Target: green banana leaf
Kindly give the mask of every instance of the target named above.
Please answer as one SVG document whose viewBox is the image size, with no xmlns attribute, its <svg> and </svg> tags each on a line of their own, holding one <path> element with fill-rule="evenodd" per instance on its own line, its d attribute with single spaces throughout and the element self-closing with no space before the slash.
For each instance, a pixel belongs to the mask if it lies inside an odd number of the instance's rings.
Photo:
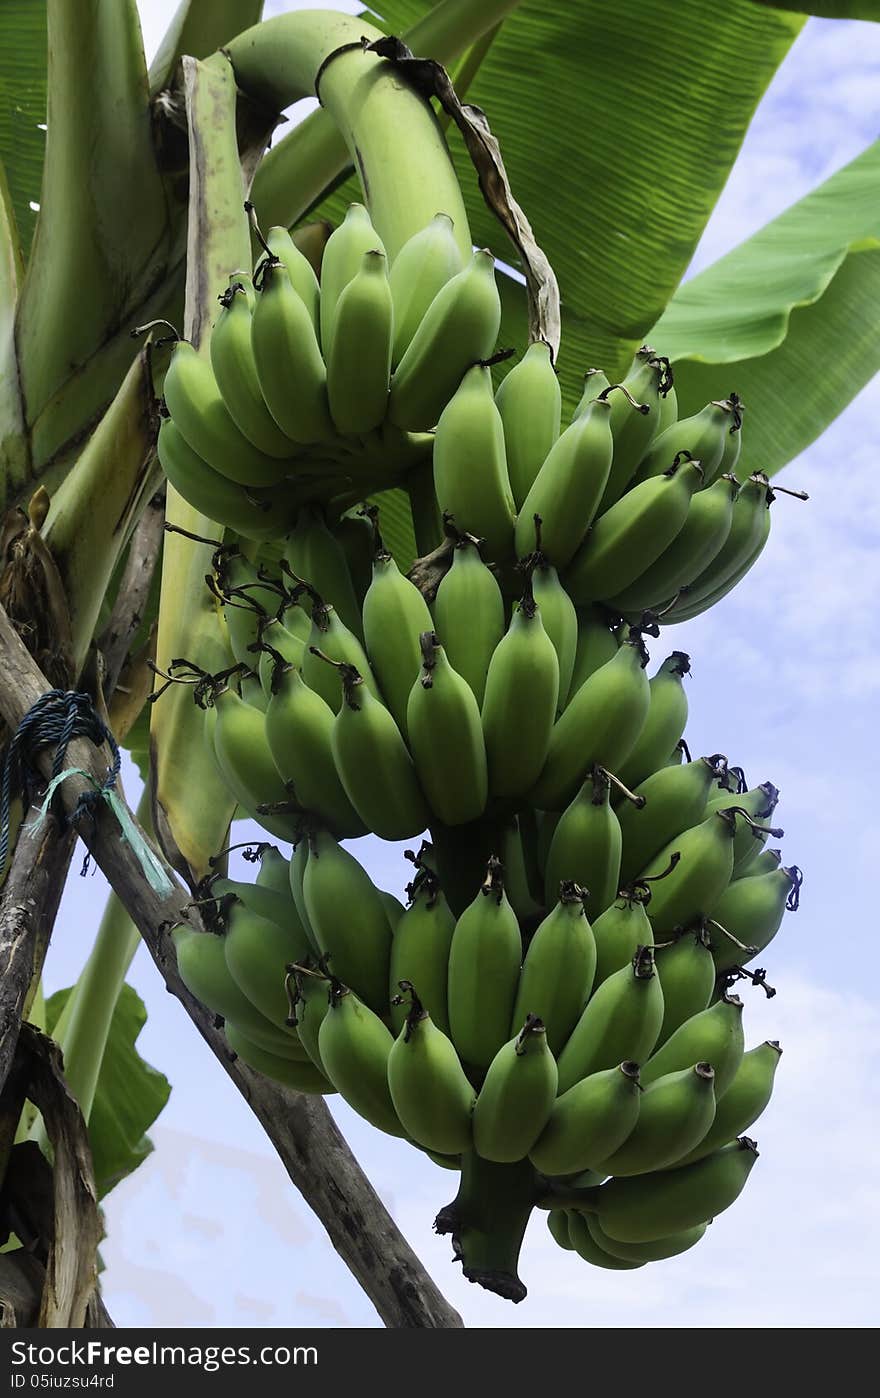
<svg viewBox="0 0 880 1398">
<path fill-rule="evenodd" d="M 135 1170 L 154 1148 L 146 1133 L 166 1104 L 171 1088 L 166 1076 L 145 1062 L 137 1051 L 136 1042 L 147 1018 L 143 1003 L 132 987 L 126 984 L 122 989 L 112 1020 L 88 1127 L 99 1198 L 107 1194 L 117 1183 Z M 47 1032 L 51 1033 L 70 993 L 70 987 L 54 993 L 46 1003 Z"/>
<path fill-rule="evenodd" d="M 803 0 L 803 3 L 791 3 L 791 0 L 754 0 L 755 3 L 778 10 L 794 11 L 802 14 L 833 19 L 880 20 L 880 5 L 877 0 Z"/>
<path fill-rule="evenodd" d="M 880 368 L 880 152 L 880 140 L 736 249 L 684 284 L 650 332 L 650 341 L 673 360 L 680 414 L 686 415 L 735 388 L 747 404 L 741 467 L 774 473 L 818 436 Z"/>
<path fill-rule="evenodd" d="M 45 145 L 46 106 L 47 28 L 45 0 L 3 0 L 0 10 L 0 159 L 5 169 L 21 247 L 25 257 L 30 246 L 36 221 L 36 211 L 30 204 L 39 201 Z"/>
<path fill-rule="evenodd" d="M 563 308 L 563 345 L 560 363 L 569 397 L 583 368 L 601 363 L 612 376 L 622 371 L 677 287 L 732 167 L 756 107 L 805 20 L 762 8 L 746 0 L 711 7 L 702 0 L 620 0 L 612 6 L 601 0 L 526 0 L 503 24 L 469 89 L 468 100 L 483 108 L 499 140 L 512 187 L 559 279 Z M 465 189 L 474 240 L 510 263 L 513 249 L 485 205 L 458 137 L 452 143 Z M 380 7 L 385 26 L 392 31 L 405 27 L 423 9 L 412 0 L 389 0 Z"/>
</svg>

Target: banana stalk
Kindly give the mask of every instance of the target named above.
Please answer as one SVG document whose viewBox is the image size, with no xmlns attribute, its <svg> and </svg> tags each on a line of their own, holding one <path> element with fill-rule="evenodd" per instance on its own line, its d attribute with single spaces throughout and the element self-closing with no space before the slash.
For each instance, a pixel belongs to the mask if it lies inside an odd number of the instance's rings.
<svg viewBox="0 0 880 1398">
<path fill-rule="evenodd" d="M 133 363 L 111 405 L 74 466 L 53 497 L 42 533 L 64 583 L 70 618 L 74 673 L 79 673 L 93 635 L 108 584 L 143 507 L 162 481 L 155 453 L 157 424 L 149 348 L 144 348 Z"/>
<path fill-rule="evenodd" d="M 250 265 L 250 243 L 235 130 L 235 84 L 229 63 L 218 54 L 207 61 L 183 60 L 190 143 L 190 207 L 187 288 L 186 334 L 200 352 L 207 355 L 211 320 L 231 268 Z M 186 686 L 173 686 L 152 706 L 151 729 L 154 828 L 166 856 L 193 886 L 209 870 L 209 858 L 221 848 L 235 807 L 203 737 L 203 717 Z M 207 547 L 180 534 L 169 533 L 164 548 L 157 644 L 158 665 L 164 670 L 174 658 L 185 657 L 213 672 L 224 666 L 228 652 L 223 619 L 203 580 L 211 559 Z M 216 524 L 187 504 L 169 484 L 166 505 L 166 522 L 203 537 L 218 538 L 223 533 Z"/>
<path fill-rule="evenodd" d="M 48 95 L 47 142 L 38 221 L 20 300 L 17 335 L 22 387 L 36 471 L 73 441 L 113 396 L 135 353 L 128 335 L 132 317 L 165 281 L 171 246 L 169 210 L 155 152 L 142 43 L 135 0 L 95 0 L 83 7 L 64 0 L 48 0 Z"/>
<path fill-rule="evenodd" d="M 471 259 L 470 233 L 460 187 L 440 128 L 428 102 L 400 79 L 390 63 L 360 48 L 362 35 L 374 41 L 383 35 L 359 19 L 326 11 L 308 11 L 289 14 L 263 23 L 232 41 L 227 49 L 240 89 L 270 110 L 281 110 L 302 97 L 315 95 L 315 80 L 319 79 L 321 101 L 342 134 L 361 181 L 375 228 L 381 237 L 391 262 L 409 237 L 429 223 L 439 209 L 451 216 L 464 261 Z M 356 47 L 337 52 L 348 44 Z"/>
<path fill-rule="evenodd" d="M 253 183 L 253 199 L 265 225 L 279 224 L 292 225 L 314 206 L 353 161 L 345 139 L 329 111 L 321 110 L 312 113 L 287 136 L 269 151 L 258 170 Z M 432 57 L 445 66 L 474 46 L 515 8 L 522 0 L 484 0 L 476 6 L 472 0 L 443 0 L 401 35 L 402 40 L 416 55 Z M 290 15 L 272 23 L 292 24 L 301 17 Z M 446 207 L 438 202 L 432 213 Z"/>
<path fill-rule="evenodd" d="M 0 513 L 5 508 L 8 491 L 29 475 L 29 450 L 26 432 L 15 342 L 15 312 L 22 269 L 22 260 L 14 214 L 3 168 L 0 163 Z"/>
</svg>

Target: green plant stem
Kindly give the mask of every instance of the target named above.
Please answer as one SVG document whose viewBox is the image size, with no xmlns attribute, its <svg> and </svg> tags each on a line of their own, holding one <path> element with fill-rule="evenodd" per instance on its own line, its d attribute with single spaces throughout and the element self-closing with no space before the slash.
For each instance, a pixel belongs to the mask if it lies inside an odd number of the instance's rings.
<svg viewBox="0 0 880 1398">
<path fill-rule="evenodd" d="M 327 110 L 312 113 L 266 154 L 256 173 L 251 194 L 264 226 L 295 224 L 313 208 L 351 167 L 352 161 L 344 136 Z M 446 65 L 473 47 L 517 7 L 521 0 L 445 0 L 402 34 L 403 41 L 415 54 L 429 56 Z M 358 22 L 361 33 L 366 28 Z"/>
<path fill-rule="evenodd" d="M 53 1030 L 53 1037 L 63 1051 L 65 1078 L 88 1123 L 114 1012 L 128 970 L 140 941 L 139 934 L 117 896 L 110 892 L 90 955 Z M 148 788 L 144 789 L 136 811 L 137 819 L 150 832 L 150 805 Z M 42 1120 L 38 1119 L 31 1133 L 43 1140 Z"/>
</svg>

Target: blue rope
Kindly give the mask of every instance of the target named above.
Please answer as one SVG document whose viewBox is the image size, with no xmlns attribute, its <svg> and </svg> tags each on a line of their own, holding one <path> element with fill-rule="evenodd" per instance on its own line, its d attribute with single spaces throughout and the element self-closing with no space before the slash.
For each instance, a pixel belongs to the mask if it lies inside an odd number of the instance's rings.
<svg viewBox="0 0 880 1398">
<path fill-rule="evenodd" d="M 54 689 L 43 694 L 23 717 L 7 748 L 0 783 L 0 872 L 5 866 L 9 850 L 11 801 L 19 795 L 27 806 L 36 775 L 32 760 L 39 750 L 54 745 L 55 751 L 52 768 L 52 779 L 59 777 L 63 769 L 68 745 L 73 738 L 86 737 L 97 747 L 107 742 L 114 757 L 101 788 L 81 794 L 67 824 L 73 824 L 84 812 L 94 817 L 94 805 L 114 788 L 120 771 L 121 759 L 118 746 L 112 734 L 96 711 L 89 695 L 79 692 Z"/>
</svg>

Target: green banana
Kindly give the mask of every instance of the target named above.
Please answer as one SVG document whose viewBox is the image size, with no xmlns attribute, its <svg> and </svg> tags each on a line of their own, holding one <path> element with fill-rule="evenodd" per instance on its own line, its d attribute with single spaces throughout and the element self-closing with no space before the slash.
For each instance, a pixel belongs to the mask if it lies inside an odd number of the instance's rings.
<svg viewBox="0 0 880 1398">
<path fill-rule="evenodd" d="M 225 959 L 223 938 L 180 925 L 171 931 L 180 977 L 192 995 L 214 1013 L 237 1024 L 259 1045 L 280 1055 L 289 1054 L 296 1041 L 295 1032 L 276 1027 L 259 1012 L 233 979 Z"/>
<path fill-rule="evenodd" d="M 395 367 L 399 363 L 435 297 L 442 287 L 462 270 L 462 256 L 453 233 L 453 222 L 449 215 L 438 212 L 427 226 L 410 237 L 393 260 L 389 274 L 394 313 L 394 340 L 392 362 Z"/>
<path fill-rule="evenodd" d="M 704 570 L 689 582 L 676 603 L 664 611 L 664 623 L 668 624 L 695 616 L 730 590 L 753 565 L 763 549 L 769 535 L 772 494 L 767 477 L 762 473 L 754 473 L 742 486 L 735 499 L 730 530 L 723 546 Z"/>
<path fill-rule="evenodd" d="M 515 540 L 517 556 L 525 557 L 538 548 L 556 568 L 563 569 L 568 565 L 587 533 L 598 510 L 611 466 L 613 446 L 611 431 L 612 387 L 604 390 L 561 435 L 549 451 L 520 509 L 516 522 Z"/>
<path fill-rule="evenodd" d="M 392 935 L 385 909 L 378 891 L 359 862 L 326 832 L 319 832 L 311 837 L 309 854 L 302 880 L 303 897 L 310 926 L 334 976 L 352 987 L 369 1007 L 384 1015 L 388 1007 L 389 964 Z"/>
<path fill-rule="evenodd" d="M 346 626 L 330 603 L 326 603 L 317 595 L 313 598 L 312 623 L 303 657 L 302 675 L 307 685 L 322 697 L 334 713 L 338 713 L 342 705 L 342 691 L 338 675 L 322 656 L 337 664 L 346 664 L 357 670 L 370 693 L 379 701 L 381 695 L 365 651 L 357 635 Z"/>
<path fill-rule="evenodd" d="M 574 1247 L 570 1239 L 567 1212 L 561 1208 L 549 1211 L 547 1220 L 550 1233 L 556 1243 L 565 1250 L 573 1251 Z"/>
<path fill-rule="evenodd" d="M 737 817 L 733 811 L 722 810 L 712 814 L 699 824 L 674 837 L 640 872 L 640 878 L 664 875 L 662 880 L 654 884 L 648 914 L 656 933 L 670 931 L 694 922 L 715 905 L 730 881 L 733 867 L 733 843 Z M 674 868 L 665 873 L 676 854 Z"/>
<path fill-rule="evenodd" d="M 581 396 L 572 415 L 572 422 L 582 415 L 588 407 L 603 391 L 611 386 L 609 380 L 602 370 L 595 368 L 591 368 L 585 371 L 583 379 L 583 386 Z"/>
<path fill-rule="evenodd" d="M 739 400 L 726 399 L 711 402 L 697 414 L 685 419 L 678 419 L 675 424 L 654 438 L 649 450 L 642 459 L 635 476 L 636 484 L 663 473 L 682 451 L 701 463 L 706 486 L 711 484 L 723 468 L 726 440 L 731 424 L 738 422 Z"/>
<path fill-rule="evenodd" d="M 455 393 L 467 368 L 489 358 L 493 352 L 501 321 L 501 305 L 494 274 L 494 257 L 487 248 L 475 252 L 470 264 L 441 287 L 423 316 L 393 375 L 388 407 L 388 418 L 397 427 L 410 431 L 426 431 L 435 426 L 443 410 Z"/>
<path fill-rule="evenodd" d="M 426 602 L 420 590 L 400 572 L 391 554 L 381 548 L 373 560 L 371 581 L 364 598 L 362 611 L 364 640 L 386 704 L 403 736 L 407 737 L 407 708 L 412 688 L 419 675 L 421 664 L 420 635 L 432 630 L 434 624 Z"/>
<path fill-rule="evenodd" d="M 334 437 L 334 429 L 328 407 L 326 371 L 310 311 L 298 294 L 284 265 L 267 256 L 260 265 L 259 292 L 252 319 L 252 347 L 262 396 L 275 422 L 295 442 L 302 444 L 328 442 Z"/>
<path fill-rule="evenodd" d="M 634 788 L 658 769 L 683 734 L 688 716 L 688 702 L 682 679 L 690 672 L 690 657 L 682 651 L 674 651 L 661 665 L 649 682 L 650 702 L 648 713 L 635 745 L 615 775 L 628 787 Z"/>
<path fill-rule="evenodd" d="M 379 893 L 393 934 L 396 927 L 405 910 L 404 904 L 390 891 L 380 889 Z"/>
<path fill-rule="evenodd" d="M 699 1060 L 711 1063 L 715 1071 L 715 1096 L 720 1102 L 735 1076 L 743 1056 L 742 1001 L 725 993 L 716 1003 L 683 1023 L 643 1065 L 641 1073 L 642 1084 L 646 1087 L 661 1077 L 691 1066 Z"/>
<path fill-rule="evenodd" d="M 735 881 L 746 876 L 751 877 L 773 872 L 779 868 L 781 864 L 782 850 L 777 848 L 775 849 L 766 849 L 760 852 L 747 864 L 742 865 L 739 870 L 735 869 L 734 877 Z"/>
<path fill-rule="evenodd" d="M 758 1154 L 755 1143 L 745 1136 L 696 1163 L 631 1179 L 611 1180 L 598 1189 L 597 1218 L 602 1231 L 622 1242 L 640 1243 L 654 1241 L 693 1227 L 716 1217 L 739 1197 Z"/>
<path fill-rule="evenodd" d="M 266 454 L 248 441 L 235 424 L 224 402 L 208 357 L 199 354 L 189 342 L 177 341 L 164 381 L 163 393 L 167 409 L 183 439 L 196 454 L 227 479 L 248 487 L 271 486 L 279 483 L 288 472 L 291 463 Z"/>
<path fill-rule="evenodd" d="M 240 675 L 239 679 L 240 691 L 241 696 L 245 703 L 264 714 L 267 706 L 267 700 L 258 674 L 252 672 Z"/>
<path fill-rule="evenodd" d="M 331 985 L 329 1009 L 322 1019 L 318 1034 L 318 1048 L 327 1075 L 345 1101 L 370 1123 L 390 1135 L 406 1136 L 395 1110 L 388 1085 L 388 1062 L 394 1039 L 382 1020 L 347 987 L 334 980 Z"/>
<path fill-rule="evenodd" d="M 320 325 L 320 291 L 319 282 L 311 263 L 294 241 L 288 229 L 282 226 L 274 226 L 269 229 L 266 239 L 266 252 L 279 260 L 286 270 L 293 288 L 305 306 L 317 335 Z"/>
<path fill-rule="evenodd" d="M 617 1258 L 607 1252 L 596 1243 L 590 1231 L 586 1217 L 577 1211 L 568 1210 L 569 1236 L 573 1247 L 580 1257 L 594 1265 L 610 1270 L 633 1270 L 645 1265 L 645 1261 L 629 1261 Z"/>
<path fill-rule="evenodd" d="M 248 667 L 252 666 L 254 654 L 251 647 L 259 641 L 261 627 L 277 610 L 281 601 L 281 593 L 273 583 L 259 580 L 258 571 L 254 564 L 239 552 L 223 552 L 215 556 L 216 586 L 211 589 L 223 598 L 222 611 L 228 634 L 229 644 L 237 662 Z"/>
<path fill-rule="evenodd" d="M 664 998 L 664 1019 L 658 1039 L 658 1048 L 683 1024 L 709 1007 L 715 985 L 716 969 L 712 956 L 710 939 L 702 923 L 695 929 L 686 930 L 669 945 L 656 946 L 656 967 Z"/>
<path fill-rule="evenodd" d="M 428 824 L 429 812 L 409 751 L 392 716 L 381 701 L 373 696 L 357 668 L 343 663 L 338 668 L 342 683 L 344 700 L 332 726 L 331 745 L 336 769 L 349 800 L 369 830 L 383 839 L 400 840 L 419 834 Z"/>
<path fill-rule="evenodd" d="M 640 946 L 630 964 L 608 977 L 592 995 L 571 1034 L 559 1058 L 559 1090 L 562 1094 L 581 1079 L 626 1060 L 640 1062 L 648 1058 L 657 1040 L 663 1017 L 662 989 L 655 973 L 653 949 Z"/>
<path fill-rule="evenodd" d="M 779 791 L 772 783 L 766 782 L 753 789 L 736 792 L 724 791 L 710 798 L 707 802 L 704 814 L 708 815 L 718 810 L 735 808 L 744 811 L 756 821 L 764 822 L 772 815 L 778 803 Z M 734 838 L 734 874 L 738 867 L 743 867 L 763 848 L 770 830 L 753 827 L 742 820 Z M 771 832 L 779 839 L 784 833 L 780 830 Z"/>
<path fill-rule="evenodd" d="M 237 985 L 260 1013 L 280 1030 L 286 1027 L 289 1011 L 289 1004 L 285 986 L 287 964 L 299 962 L 309 951 L 308 941 L 294 916 L 285 928 L 255 914 L 241 902 L 236 902 L 229 913 L 223 945 L 228 968 Z"/>
<path fill-rule="evenodd" d="M 418 985 L 420 998 L 435 1025 L 446 1034 L 449 1030 L 447 987 L 450 950 L 456 923 L 435 873 L 421 864 L 408 890 L 411 902 L 394 930 L 390 956 L 391 1022 L 395 1033 L 399 1033 L 406 1018 L 406 1010 L 402 1005 L 394 1006 L 393 999 L 402 980 Z"/>
<path fill-rule="evenodd" d="M 622 384 L 629 396 L 642 407 L 639 413 L 634 412 L 623 395 L 613 401 L 610 424 L 613 440 L 613 457 L 609 474 L 597 513 L 603 513 L 621 497 L 635 474 L 640 463 L 657 435 L 663 395 L 672 386 L 672 373 L 668 360 L 656 356 L 649 346 L 644 346 L 637 354 Z"/>
<path fill-rule="evenodd" d="M 232 896 L 257 917 L 269 920 L 283 929 L 291 918 L 298 922 L 298 917 L 289 893 L 280 892 L 254 884 L 214 876 L 210 878 L 210 896 L 218 901 Z M 302 954 L 308 950 L 307 941 Z"/>
<path fill-rule="evenodd" d="M 170 483 L 188 503 L 207 517 L 247 538 L 259 541 L 275 538 L 291 513 L 290 492 L 283 485 L 262 491 L 248 489 L 234 482 L 206 462 L 186 441 L 171 417 L 161 417 L 158 438 L 158 453 L 161 466 Z"/>
<path fill-rule="evenodd" d="M 324 1069 L 318 1044 L 320 1026 L 329 1010 L 329 980 L 319 973 L 307 967 L 302 967 L 289 975 L 287 983 L 292 1013 L 295 1009 L 296 1026 L 300 1041 L 312 1063 L 324 1077 L 328 1076 Z M 290 992 L 291 979 L 295 984 L 295 995 Z"/>
<path fill-rule="evenodd" d="M 503 424 L 508 472 L 516 509 L 520 509 L 538 474 L 560 434 L 561 416 L 561 391 L 550 345 L 539 339 L 530 345 L 521 360 L 507 374 L 496 392 L 495 399 Z"/>
<path fill-rule="evenodd" d="M 661 395 L 660 413 L 657 428 L 657 438 L 678 420 L 678 411 L 677 396 L 674 386 L 670 386 L 665 393 Z"/>
<path fill-rule="evenodd" d="M 635 885 L 622 890 L 616 900 L 593 922 L 592 927 L 597 956 L 593 987 L 594 991 L 613 974 L 630 965 L 639 947 L 653 945 L 653 931 L 644 907 L 651 897 L 648 885 Z"/>
<path fill-rule="evenodd" d="M 641 1094 L 638 1064 L 625 1060 L 618 1065 L 583 1077 L 558 1095 L 544 1130 L 528 1155 L 537 1169 L 548 1176 L 574 1174 L 616 1151 L 633 1131 L 639 1116 Z"/>
<path fill-rule="evenodd" d="M 485 808 L 488 791 L 487 757 L 479 707 L 469 685 L 452 667 L 434 632 L 429 630 L 421 635 L 422 673 L 412 686 L 407 708 L 407 733 L 416 775 L 434 816 L 447 826 L 461 825 L 478 818 Z"/>
<path fill-rule="evenodd" d="M 384 253 L 373 249 L 364 253 L 360 269 L 342 290 L 336 305 L 331 348 L 327 357 L 327 388 L 330 411 L 336 430 L 343 434 L 362 436 L 379 427 L 385 417 L 391 372 L 393 325 L 393 309 Z"/>
<path fill-rule="evenodd" d="M 618 812 L 623 842 L 621 866 L 622 885 L 629 885 L 669 843 L 701 821 L 713 783 L 724 773 L 726 763 L 719 753 L 677 765 L 662 766 L 634 788 L 634 794 L 644 798 L 644 806 L 625 804 Z"/>
<path fill-rule="evenodd" d="M 782 1051 L 777 1041 L 767 1041 L 758 1047 L 744 1054 L 733 1080 L 718 1106 L 713 1123 L 704 1138 L 676 1164 L 683 1166 L 703 1158 L 732 1141 L 755 1122 L 769 1103 Z"/>
<path fill-rule="evenodd" d="M 528 828 L 531 812 L 525 811 L 522 822 L 518 817 L 512 817 L 503 827 L 501 855 L 508 897 L 521 925 L 527 922 L 532 924 L 543 915 L 542 895 L 536 898 L 533 891 L 539 884 L 535 879 L 536 869 L 531 852 L 527 852 Z M 525 842 L 522 832 L 526 832 Z"/>
<path fill-rule="evenodd" d="M 702 1140 L 711 1126 L 715 1115 L 714 1070 L 709 1063 L 699 1062 L 692 1066 L 659 1078 L 643 1090 L 637 1123 L 626 1142 L 596 1167 L 598 1172 L 617 1177 L 640 1175 L 665 1168 L 678 1160 Z"/>
<path fill-rule="evenodd" d="M 244 278 L 240 273 L 229 278 L 229 286 L 219 299 L 223 309 L 212 330 L 209 344 L 210 360 L 217 386 L 229 414 L 237 428 L 254 447 L 269 456 L 287 460 L 296 453 L 296 446 L 279 428 L 266 407 L 260 388 L 251 342 L 251 313 Z"/>
<path fill-rule="evenodd" d="M 227 685 L 214 696 L 216 715 L 213 734 L 213 750 L 223 779 L 243 809 L 280 840 L 295 840 L 299 825 L 296 815 L 282 812 L 258 814 L 260 805 L 293 807 L 291 795 L 277 771 L 266 738 L 264 714 L 248 704 Z"/>
<path fill-rule="evenodd" d="M 433 604 L 434 626 L 451 665 L 470 685 L 478 704 L 482 704 L 490 660 L 505 633 L 504 601 L 496 578 L 482 560 L 479 541 L 463 534 L 456 543 L 450 568 L 439 584 Z"/>
<path fill-rule="evenodd" d="M 292 784 L 299 805 L 319 819 L 339 838 L 353 838 L 366 833 L 366 828 L 348 797 L 336 769 L 332 746 L 335 718 L 332 710 L 318 694 L 309 688 L 298 671 L 293 666 L 276 666 L 272 681 L 273 689 L 265 715 L 265 735 L 275 765 L 283 781 Z"/>
<path fill-rule="evenodd" d="M 606 770 L 595 765 L 575 798 L 562 814 L 553 834 L 545 866 L 545 904 L 550 905 L 563 880 L 572 880 L 589 892 L 591 913 L 597 918 L 612 904 L 618 892 L 622 843 L 619 821 L 610 803 L 611 780 Z"/>
<path fill-rule="evenodd" d="M 635 745 L 649 711 L 650 691 L 645 671 L 648 656 L 639 634 L 634 632 L 607 663 L 596 670 L 573 694 L 551 733 L 545 763 L 529 795 L 530 802 L 541 810 L 561 810 L 571 801 L 590 768 L 597 764 L 614 773 L 622 765 Z"/>
<path fill-rule="evenodd" d="M 768 873 L 751 875 L 731 883 L 711 909 L 712 950 L 716 971 L 720 973 L 734 966 L 741 966 L 751 960 L 769 945 L 779 928 L 786 910 L 797 911 L 803 876 L 797 866 L 781 867 Z"/>
<path fill-rule="evenodd" d="M 709 1223 L 701 1223 L 665 1238 L 643 1243 L 622 1243 L 602 1231 L 595 1216 L 585 1215 L 588 1228 L 595 1243 L 613 1257 L 625 1262 L 636 1263 L 662 1260 L 679 1255 L 697 1244 L 706 1232 Z"/>
<path fill-rule="evenodd" d="M 294 607 L 288 609 L 288 614 L 299 612 L 305 625 L 305 635 L 300 635 L 291 630 L 278 618 L 261 619 L 259 630 L 259 640 L 254 643 L 254 648 L 258 653 L 257 671 L 261 687 L 267 704 L 271 700 L 273 676 L 277 665 L 292 667 L 301 674 L 308 631 L 308 623 L 303 613 Z"/>
<path fill-rule="evenodd" d="M 368 514 L 362 506 L 357 506 L 342 515 L 334 528 L 333 532 L 343 551 L 358 602 L 362 606 L 372 578 L 372 569 L 375 552 L 375 538 L 374 527 Z"/>
<path fill-rule="evenodd" d="M 448 1009 L 451 1037 L 463 1061 L 476 1068 L 488 1068 L 497 1051 L 508 1039 L 512 1011 L 517 990 L 522 954 L 521 936 L 518 922 L 504 891 L 499 861 L 493 858 L 489 862 L 486 877 L 476 897 L 458 918 L 450 947 L 448 982 Z"/>
<path fill-rule="evenodd" d="M 307 505 L 298 512 L 295 526 L 285 539 L 283 556 L 294 577 L 305 581 L 325 602 L 333 606 L 342 621 L 359 639 L 363 639 L 361 613 L 344 552 L 339 542 L 328 527 L 321 508 Z"/>
<path fill-rule="evenodd" d="M 364 255 L 375 250 L 385 256 L 385 248 L 371 221 L 368 211 L 362 204 L 353 203 L 348 207 L 343 221 L 330 236 L 324 248 L 321 264 L 320 305 L 320 342 L 325 361 L 329 365 L 332 354 L 339 302 L 343 292 L 362 268 Z"/>
<path fill-rule="evenodd" d="M 501 1163 L 516 1162 L 526 1157 L 545 1127 L 555 1102 L 558 1076 L 557 1065 L 548 1045 L 545 1026 L 538 1017 L 529 1013 L 518 1035 L 500 1048 L 491 1062 L 479 1092 L 473 1114 L 473 1137 L 475 1150 L 482 1158 Z"/>
<path fill-rule="evenodd" d="M 310 1061 L 297 1061 L 280 1057 L 252 1042 L 238 1027 L 227 1021 L 224 1027 L 224 1033 L 230 1048 L 237 1057 L 254 1070 L 299 1092 L 320 1095 L 332 1094 L 336 1089 Z"/>
<path fill-rule="evenodd" d="M 578 642 L 578 618 L 574 605 L 560 582 L 556 569 L 546 561 L 542 554 L 535 555 L 531 578 L 533 595 L 540 612 L 544 627 L 554 646 L 559 666 L 559 692 L 556 711 L 560 711 L 565 707 L 571 687 Z"/>
<path fill-rule="evenodd" d="M 609 626 L 609 615 L 604 609 L 588 605 L 575 608 L 578 624 L 576 652 L 568 696 L 574 695 L 591 675 L 615 655 L 619 645 Z"/>
<path fill-rule="evenodd" d="M 433 461 L 434 488 L 439 510 L 453 519 L 459 531 L 467 531 L 485 541 L 489 557 L 498 563 L 512 557 L 514 537 L 514 501 L 509 484 L 502 419 L 493 399 L 491 371 L 478 362 L 467 369 L 439 417 L 434 440 Z"/>
<path fill-rule="evenodd" d="M 454 1045 L 443 1031 L 435 1025 L 410 981 L 402 980 L 399 988 L 411 995 L 411 1005 L 389 1053 L 387 1067 L 389 1091 L 397 1115 L 406 1133 L 422 1147 L 444 1154 L 457 1154 L 471 1147 L 474 1090 L 463 1069 Z"/>
<path fill-rule="evenodd" d="M 530 941 L 520 975 L 511 1019 L 510 1032 L 522 1025 L 529 1014 L 537 1015 L 545 1026 L 547 1042 L 552 1053 L 558 1056 L 587 1002 L 593 985 L 596 963 L 596 945 L 584 908 L 584 891 L 571 881 L 561 883 L 558 892 L 559 900 L 539 925 Z"/>
<path fill-rule="evenodd" d="M 685 522 L 681 530 L 660 556 L 628 586 L 608 600 L 609 607 L 629 616 L 638 615 L 648 608 L 660 610 L 686 586 L 693 583 L 717 558 L 729 537 L 734 517 L 734 506 L 740 487 L 735 477 L 724 473 L 718 480 L 692 497 Z"/>
<path fill-rule="evenodd" d="M 289 867 L 289 883 L 291 895 L 299 918 L 314 952 L 320 956 L 321 950 L 319 941 L 311 924 L 306 906 L 303 886 L 305 870 L 309 857 L 309 838 L 304 831 L 298 838 L 294 845 Z"/>
<path fill-rule="evenodd" d="M 662 474 L 650 478 L 635 486 L 598 518 L 572 560 L 562 580 L 575 603 L 581 604 L 614 597 L 627 587 L 666 550 L 685 525 L 692 496 L 701 488 L 703 481 L 701 464 L 697 461 L 680 462 L 677 458 Z"/>
<path fill-rule="evenodd" d="M 262 845 L 258 850 L 260 865 L 254 885 L 248 886 L 277 894 L 286 900 L 290 899 L 290 862 L 277 847 L 270 845 Z"/>
<path fill-rule="evenodd" d="M 509 630 L 496 647 L 489 664 L 481 713 L 488 765 L 489 789 L 493 796 L 513 798 L 524 795 L 535 782 L 544 767 L 555 719 L 559 690 L 559 666 L 555 648 L 544 628 L 542 618 L 529 587 L 515 609 Z"/>
</svg>

